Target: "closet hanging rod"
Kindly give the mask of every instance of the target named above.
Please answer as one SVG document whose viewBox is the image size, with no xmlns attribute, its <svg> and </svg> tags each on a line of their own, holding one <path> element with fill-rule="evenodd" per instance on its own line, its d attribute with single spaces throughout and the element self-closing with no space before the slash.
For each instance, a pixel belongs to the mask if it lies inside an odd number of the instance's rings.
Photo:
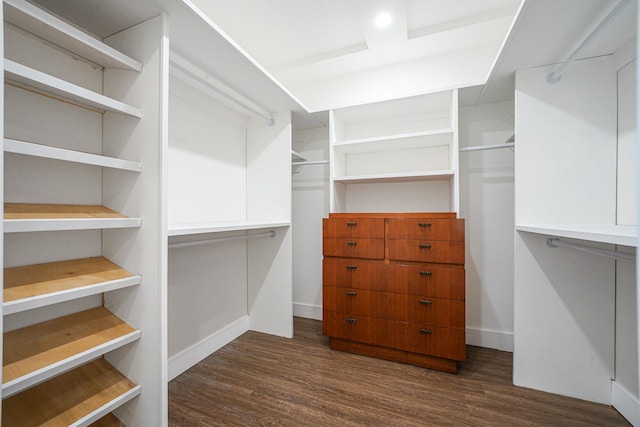
<svg viewBox="0 0 640 427">
<path fill-rule="evenodd" d="M 460 152 L 478 151 L 489 150 L 499 149 L 506 148 L 514 148 L 516 143 L 512 142 L 510 143 L 506 143 L 490 145 L 477 146 L 465 147 L 459 149 Z"/>
<path fill-rule="evenodd" d="M 257 105 L 225 84 L 216 79 L 207 73 L 200 70 L 194 71 L 195 67 L 188 65 L 185 60 L 181 59 L 178 60 L 170 59 L 170 66 L 175 70 L 179 71 L 188 77 L 194 80 L 234 103 L 252 114 L 262 118 L 266 121 L 269 126 L 273 126 L 275 122 L 270 113 Z"/>
<path fill-rule="evenodd" d="M 327 160 L 317 160 L 313 161 L 295 161 L 291 162 L 291 165 L 294 166 L 315 165 L 323 164 L 327 164 L 330 162 Z"/>
<path fill-rule="evenodd" d="M 256 234 L 252 234 L 236 236 L 226 237 L 220 237 L 200 240 L 181 242 L 169 243 L 168 245 L 169 249 L 173 249 L 193 246 L 197 246 L 212 243 L 216 243 L 225 241 L 244 240 L 249 240 L 258 238 L 275 237 L 276 233 L 275 229 L 264 233 Z"/>
<path fill-rule="evenodd" d="M 573 243 L 567 242 L 557 237 L 549 237 L 546 241 L 547 246 L 554 248 L 563 247 L 603 256 L 620 260 L 635 262 L 636 258 L 636 255 L 631 253 L 627 253 L 611 250 L 598 248 L 596 247 Z"/>
<path fill-rule="evenodd" d="M 559 68 L 547 75 L 547 82 L 553 84 L 558 82 L 561 80 L 564 69 L 575 61 L 577 57 L 582 51 L 609 23 L 626 5 L 630 4 L 634 0 L 621 0 L 609 13 L 590 33 L 571 54 L 559 67 Z"/>
</svg>

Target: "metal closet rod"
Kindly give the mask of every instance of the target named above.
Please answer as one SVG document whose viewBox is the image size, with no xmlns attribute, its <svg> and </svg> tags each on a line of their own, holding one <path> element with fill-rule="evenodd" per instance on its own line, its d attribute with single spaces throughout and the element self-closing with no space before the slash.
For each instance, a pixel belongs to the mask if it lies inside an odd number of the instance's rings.
<svg viewBox="0 0 640 427">
<path fill-rule="evenodd" d="M 330 162 L 327 160 L 317 160 L 315 161 L 292 161 L 291 164 L 293 166 L 316 165 L 323 164 L 327 164 Z"/>
<path fill-rule="evenodd" d="M 557 237 L 549 237 L 546 241 L 547 246 L 551 248 L 556 248 L 561 247 L 568 248 L 599 255 L 620 260 L 635 262 L 636 258 L 636 255 L 631 253 L 627 253 L 611 250 L 598 248 L 596 247 L 573 243 L 567 242 Z"/>
<path fill-rule="evenodd" d="M 591 32 L 572 53 L 559 67 L 559 68 L 547 75 L 547 82 L 553 84 L 558 82 L 561 80 L 562 74 L 565 68 L 575 61 L 576 58 L 582 51 L 609 23 L 626 5 L 630 4 L 634 0 L 621 0 L 611 11 Z"/>
<path fill-rule="evenodd" d="M 203 77 L 187 68 L 187 67 L 173 60 L 171 58 L 169 62 L 171 67 L 179 71 L 227 99 L 233 102 L 247 111 L 265 120 L 269 126 L 273 126 L 276 122 L 267 111 L 252 103 L 247 98 L 245 101 L 244 96 L 237 93 L 232 89 L 211 76 L 207 74 Z"/>
<path fill-rule="evenodd" d="M 506 143 L 490 145 L 475 146 L 467 147 L 460 148 L 459 151 L 462 152 L 477 151 L 490 150 L 506 148 L 514 148 L 516 143 L 512 142 L 510 143 Z"/>
<path fill-rule="evenodd" d="M 276 233 L 275 229 L 264 233 L 256 234 L 252 234 L 236 236 L 226 237 L 220 237 L 193 241 L 181 242 L 169 243 L 168 248 L 172 249 L 195 246 L 203 245 L 211 243 L 217 243 L 225 241 L 244 240 L 249 240 L 258 238 L 275 237 Z"/>
</svg>

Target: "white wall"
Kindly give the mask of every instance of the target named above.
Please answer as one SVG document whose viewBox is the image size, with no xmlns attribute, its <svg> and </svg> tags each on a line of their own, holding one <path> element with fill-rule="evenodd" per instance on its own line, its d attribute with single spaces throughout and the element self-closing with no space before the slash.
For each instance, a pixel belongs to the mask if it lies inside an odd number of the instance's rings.
<svg viewBox="0 0 640 427">
<path fill-rule="evenodd" d="M 509 149 L 460 152 L 460 195 L 461 217 L 465 219 L 466 233 L 466 306 L 467 344 L 509 351 L 513 351 L 513 247 L 514 225 L 514 153 Z M 509 101 L 499 103 L 463 108 L 459 112 L 459 137 L 460 147 L 497 144 L 505 142 L 514 133 L 514 103 Z"/>
<path fill-rule="evenodd" d="M 322 218 L 327 217 L 329 210 L 329 165 L 310 165 L 303 167 L 292 176 L 292 201 L 293 207 L 292 220 L 293 242 L 293 287 L 294 315 L 318 320 L 322 320 Z M 328 128 L 311 129 L 294 131 L 293 136 L 293 149 L 302 155 L 308 160 L 325 160 L 329 158 L 329 141 Z"/>
</svg>

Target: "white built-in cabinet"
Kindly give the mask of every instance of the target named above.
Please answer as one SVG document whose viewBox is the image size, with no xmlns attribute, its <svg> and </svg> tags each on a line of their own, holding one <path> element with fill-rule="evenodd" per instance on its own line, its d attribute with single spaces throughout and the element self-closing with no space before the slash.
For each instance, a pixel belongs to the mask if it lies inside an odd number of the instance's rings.
<svg viewBox="0 0 640 427">
<path fill-rule="evenodd" d="M 516 73 L 516 142 L 515 180 L 516 216 L 514 302 L 514 384 L 613 405 L 629 420 L 638 424 L 638 343 L 635 263 L 565 247 L 552 248 L 547 243 L 547 238 L 558 238 L 567 243 L 622 253 L 635 253 L 637 245 L 636 208 L 636 173 L 635 54 L 632 40 L 614 54 L 575 62 L 567 69 L 559 82 L 554 84 L 547 82 L 547 75 L 558 67 L 553 65 L 521 70 Z"/>
<path fill-rule="evenodd" d="M 458 94 L 457 89 L 418 96 L 339 109 L 330 111 L 330 162 L 331 166 L 330 207 L 331 212 L 401 212 L 405 211 L 459 212 L 458 135 Z"/>
<path fill-rule="evenodd" d="M 164 19 L 161 15 L 102 40 L 90 35 L 92 28 L 81 29 L 25 0 L 4 0 L 4 138 L 3 142 L 4 216 L 3 224 L 4 252 L 2 418 L 3 425 L 39 425 L 47 420 L 62 425 L 87 425 L 114 412 L 126 425 L 161 425 L 166 409 L 166 323 L 162 321 L 165 302 L 165 271 L 166 243 L 161 238 L 164 226 L 161 158 L 163 137 L 161 112 L 163 79 Z"/>
</svg>

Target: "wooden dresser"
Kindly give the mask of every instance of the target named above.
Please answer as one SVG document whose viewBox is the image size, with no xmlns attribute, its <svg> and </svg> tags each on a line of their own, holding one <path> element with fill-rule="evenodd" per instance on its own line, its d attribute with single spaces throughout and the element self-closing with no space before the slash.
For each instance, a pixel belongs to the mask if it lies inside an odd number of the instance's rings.
<svg viewBox="0 0 640 427">
<path fill-rule="evenodd" d="M 457 361 L 465 360 L 465 269 L 464 219 L 456 219 L 455 213 L 336 213 L 323 220 L 323 334 L 328 336 L 331 348 L 415 365 L 453 373 L 457 372 Z"/>
</svg>

